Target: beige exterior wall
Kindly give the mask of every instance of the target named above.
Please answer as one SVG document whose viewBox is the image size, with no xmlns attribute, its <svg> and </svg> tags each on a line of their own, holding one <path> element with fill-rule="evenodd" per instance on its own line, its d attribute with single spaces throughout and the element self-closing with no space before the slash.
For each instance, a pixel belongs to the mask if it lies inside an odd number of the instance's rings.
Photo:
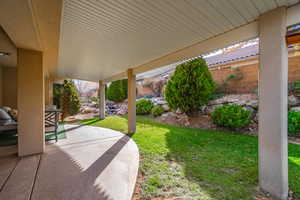
<svg viewBox="0 0 300 200">
<path fill-rule="evenodd" d="M 4 105 L 2 104 L 3 102 L 2 100 L 3 98 L 2 92 L 3 94 L 2 87 L 2 79 L 3 81 L 2 74 L 2 68 L 0 65 L 0 107 Z"/>
<path fill-rule="evenodd" d="M 17 68 L 13 67 L 3 67 L 2 70 L 2 105 L 4 106 L 8 106 L 17 109 Z"/>
</svg>

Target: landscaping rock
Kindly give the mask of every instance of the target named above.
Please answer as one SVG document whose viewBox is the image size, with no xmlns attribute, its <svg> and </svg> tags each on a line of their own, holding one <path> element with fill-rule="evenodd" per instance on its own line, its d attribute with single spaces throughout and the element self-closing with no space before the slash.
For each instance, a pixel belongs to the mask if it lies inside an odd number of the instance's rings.
<svg viewBox="0 0 300 200">
<path fill-rule="evenodd" d="M 182 114 L 183 113 L 180 109 L 179 107 L 176 111 L 176 114 Z"/>
<path fill-rule="evenodd" d="M 295 106 L 300 105 L 300 98 L 293 95 L 290 95 L 288 98 L 288 102 L 289 106 Z"/>
<path fill-rule="evenodd" d="M 166 112 L 170 111 L 170 107 L 166 104 L 165 104 L 163 105 L 162 106 L 163 110 Z"/>
<path fill-rule="evenodd" d="M 165 123 L 173 125 L 188 127 L 190 126 L 189 118 L 186 114 L 182 113 L 180 114 L 172 112 L 168 112 L 163 114 L 159 117 L 158 118 L 159 121 Z"/>
<path fill-rule="evenodd" d="M 299 111 L 300 113 L 300 106 L 296 107 L 293 107 L 289 110 L 294 111 Z"/>
</svg>

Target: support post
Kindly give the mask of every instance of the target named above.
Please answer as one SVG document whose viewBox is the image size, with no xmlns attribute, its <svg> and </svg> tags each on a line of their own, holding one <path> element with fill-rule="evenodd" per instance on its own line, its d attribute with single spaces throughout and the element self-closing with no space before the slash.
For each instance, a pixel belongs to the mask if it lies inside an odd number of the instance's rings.
<svg viewBox="0 0 300 200">
<path fill-rule="evenodd" d="M 17 82 L 18 88 L 18 151 L 19 156 L 25 156 L 44 152 L 45 145 L 44 126 L 44 109 L 45 105 L 44 92 L 44 80 L 43 57 L 42 52 L 35 51 L 31 50 L 22 49 L 18 49 L 18 64 L 17 68 L 18 84 Z"/>
<path fill-rule="evenodd" d="M 128 77 L 128 133 L 135 133 L 136 131 L 136 77 L 133 73 L 133 71 L 132 69 L 128 69 L 127 73 Z"/>
<path fill-rule="evenodd" d="M 103 81 L 99 81 L 99 118 L 100 120 L 104 120 L 105 118 L 105 83 Z"/>
<path fill-rule="evenodd" d="M 286 7 L 281 7 L 262 15 L 259 19 L 260 40 L 259 77 L 259 184 L 261 189 L 271 194 L 275 199 L 286 200 L 288 196 L 288 172 L 287 129 L 287 106 L 288 62 L 288 55 L 285 38 L 286 30 Z"/>
</svg>

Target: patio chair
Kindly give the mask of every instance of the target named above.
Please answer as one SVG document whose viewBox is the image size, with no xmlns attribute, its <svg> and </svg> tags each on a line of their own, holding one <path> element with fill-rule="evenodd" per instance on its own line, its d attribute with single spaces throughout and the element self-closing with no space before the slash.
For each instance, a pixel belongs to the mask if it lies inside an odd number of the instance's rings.
<svg viewBox="0 0 300 200">
<path fill-rule="evenodd" d="M 2 108 L 0 108 L 0 134 L 4 132 L 11 131 L 15 131 L 13 130 L 17 131 L 17 122 L 13 120 L 11 116 Z"/>
<path fill-rule="evenodd" d="M 45 113 L 45 129 L 46 129 L 45 133 L 54 133 L 55 137 L 55 140 L 57 143 L 58 139 L 58 133 L 59 117 L 59 111 L 55 110 L 46 110 Z M 51 140 L 53 139 L 49 139 L 47 140 Z"/>
</svg>

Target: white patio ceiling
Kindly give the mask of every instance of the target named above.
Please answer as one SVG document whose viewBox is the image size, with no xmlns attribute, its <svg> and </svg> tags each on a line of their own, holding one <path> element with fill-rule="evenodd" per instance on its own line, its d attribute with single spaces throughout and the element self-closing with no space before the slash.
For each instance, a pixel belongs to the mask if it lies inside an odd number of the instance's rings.
<svg viewBox="0 0 300 200">
<path fill-rule="evenodd" d="M 63 7 L 59 54 L 59 61 L 58 72 L 59 76 L 96 81 L 106 79 L 124 72 L 129 68 L 135 68 L 141 66 L 154 60 L 199 42 L 208 40 L 224 33 L 255 21 L 259 15 L 265 12 L 284 5 L 289 6 L 299 3 L 300 0 L 113 0 L 109 1 L 105 0 L 63 0 Z M 169 59 L 168 62 L 176 61 L 176 59 Z"/>
</svg>

